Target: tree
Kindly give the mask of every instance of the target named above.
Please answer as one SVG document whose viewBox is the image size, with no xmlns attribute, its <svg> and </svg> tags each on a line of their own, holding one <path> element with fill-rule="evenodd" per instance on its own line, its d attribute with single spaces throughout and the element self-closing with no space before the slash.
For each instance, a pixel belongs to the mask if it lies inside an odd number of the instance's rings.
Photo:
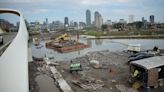
<svg viewBox="0 0 164 92">
<path fill-rule="evenodd" d="M 143 27 L 143 22 L 139 21 L 135 21 L 137 22 L 129 23 L 128 22 L 128 26 L 135 27 L 133 28 L 139 29 Z"/>
<path fill-rule="evenodd" d="M 120 31 L 124 31 L 125 25 L 124 23 L 117 23 L 113 25 L 113 28 L 118 29 Z"/>
<path fill-rule="evenodd" d="M 101 27 L 102 30 L 105 31 L 107 30 L 108 26 L 109 25 L 103 24 Z"/>
<path fill-rule="evenodd" d="M 144 23 L 140 21 L 136 21 L 138 22 L 135 22 L 136 26 L 136 29 L 138 29 L 142 28 L 143 24 Z"/>
</svg>

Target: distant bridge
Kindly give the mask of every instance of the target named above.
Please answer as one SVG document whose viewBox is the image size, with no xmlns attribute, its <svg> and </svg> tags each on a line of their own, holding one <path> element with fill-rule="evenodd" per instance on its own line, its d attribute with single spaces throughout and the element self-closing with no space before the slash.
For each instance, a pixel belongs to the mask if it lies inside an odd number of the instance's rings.
<svg viewBox="0 0 164 92">
<path fill-rule="evenodd" d="M 4 52 L 1 56 L 0 59 L 0 92 L 29 92 L 28 74 L 28 34 L 27 30 L 23 16 L 23 14 L 19 11 L 11 9 L 4 9 L 0 8 L 0 14 L 5 13 L 15 14 L 19 16 L 20 16 L 20 22 L 18 32 L 16 36 Z"/>
</svg>

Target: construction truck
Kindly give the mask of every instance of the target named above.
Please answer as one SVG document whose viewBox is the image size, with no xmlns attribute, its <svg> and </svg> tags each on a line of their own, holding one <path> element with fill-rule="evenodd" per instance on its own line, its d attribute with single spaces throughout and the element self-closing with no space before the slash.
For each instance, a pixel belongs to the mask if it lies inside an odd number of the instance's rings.
<svg viewBox="0 0 164 92">
<path fill-rule="evenodd" d="M 55 39 L 57 41 L 67 41 L 71 39 L 70 35 L 66 33 L 60 36 Z"/>
</svg>

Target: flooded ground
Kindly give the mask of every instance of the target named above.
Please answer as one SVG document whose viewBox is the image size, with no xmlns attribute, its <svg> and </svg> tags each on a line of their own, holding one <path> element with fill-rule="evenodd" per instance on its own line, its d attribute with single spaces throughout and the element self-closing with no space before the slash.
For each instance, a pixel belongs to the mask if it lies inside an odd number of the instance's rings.
<svg viewBox="0 0 164 92">
<path fill-rule="evenodd" d="M 50 57 L 54 57 L 55 59 L 55 60 L 59 61 L 71 59 L 78 57 L 80 57 L 88 53 L 88 52 L 99 51 L 105 50 L 114 51 L 122 51 L 127 49 L 127 44 L 141 44 L 143 50 L 150 49 L 151 49 L 155 46 L 157 46 L 161 49 L 164 49 L 164 40 L 162 39 L 89 39 L 81 38 L 80 41 L 81 42 L 85 43 L 91 46 L 90 48 L 85 49 L 73 52 L 65 53 L 59 53 L 51 49 L 49 49 L 45 47 L 45 42 L 47 41 L 41 41 L 41 43 L 43 46 L 42 48 L 38 49 L 32 44 L 31 43 L 32 51 L 33 56 L 38 57 L 46 57 L 44 56 Z"/>
</svg>

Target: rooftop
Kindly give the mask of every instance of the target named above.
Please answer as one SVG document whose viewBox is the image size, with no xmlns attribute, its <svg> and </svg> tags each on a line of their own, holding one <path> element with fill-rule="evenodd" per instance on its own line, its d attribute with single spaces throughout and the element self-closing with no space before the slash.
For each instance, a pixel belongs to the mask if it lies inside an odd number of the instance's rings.
<svg viewBox="0 0 164 92">
<path fill-rule="evenodd" d="M 131 64 L 138 65 L 144 68 L 149 70 L 150 69 L 157 67 L 162 66 L 164 65 L 164 56 L 155 56 L 157 57 L 153 57 L 144 59 L 138 60 L 131 62 Z"/>
</svg>

